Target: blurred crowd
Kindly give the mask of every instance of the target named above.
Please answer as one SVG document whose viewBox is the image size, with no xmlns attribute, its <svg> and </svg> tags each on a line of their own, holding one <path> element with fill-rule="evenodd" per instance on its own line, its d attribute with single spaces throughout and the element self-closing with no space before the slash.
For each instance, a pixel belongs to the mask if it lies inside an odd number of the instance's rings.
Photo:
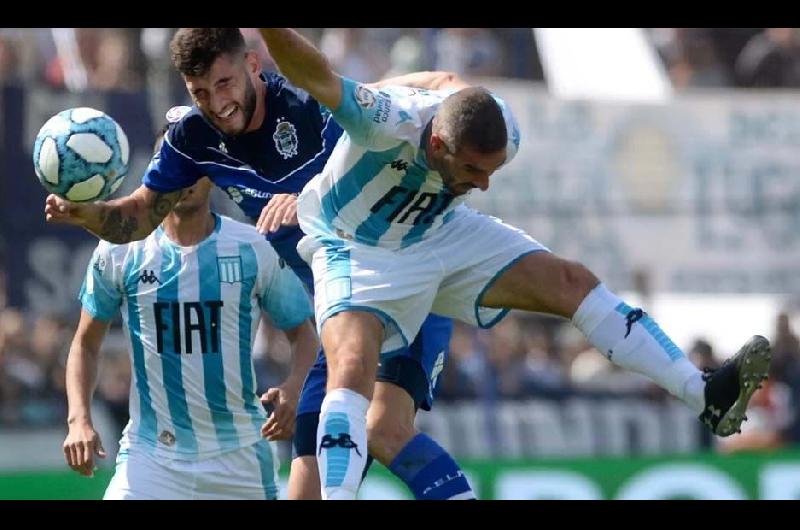
<svg viewBox="0 0 800 530">
<path fill-rule="evenodd" d="M 439 69 L 454 71 L 467 77 L 502 77 L 543 81 L 544 77 L 533 31 L 529 28 L 299 28 L 302 32 L 325 52 L 340 73 L 359 81 L 371 81 L 416 70 Z M 0 29 L 0 83 L 40 82 L 55 89 L 82 90 L 138 90 L 145 86 L 170 84 L 170 95 L 181 96 L 180 78 L 169 67 L 168 44 L 174 28 L 74 28 Z M 800 86 L 800 34 L 796 28 L 645 28 L 675 87 L 746 87 L 775 88 Z M 259 51 L 266 70 L 273 70 L 274 66 L 255 28 L 242 28 L 251 46 Z"/>
</svg>

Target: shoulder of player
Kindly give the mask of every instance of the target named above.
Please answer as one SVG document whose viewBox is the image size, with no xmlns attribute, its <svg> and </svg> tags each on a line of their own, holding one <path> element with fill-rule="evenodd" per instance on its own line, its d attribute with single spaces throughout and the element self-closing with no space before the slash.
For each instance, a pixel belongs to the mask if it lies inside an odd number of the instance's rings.
<svg viewBox="0 0 800 530">
<path fill-rule="evenodd" d="M 220 215 L 221 222 L 220 233 L 220 237 L 237 240 L 246 243 L 253 243 L 257 245 L 262 245 L 270 246 L 263 235 L 259 233 L 255 227 L 247 223 L 241 222 L 226 216 Z"/>
<path fill-rule="evenodd" d="M 219 142 L 219 135 L 207 122 L 196 108 L 194 108 L 169 128 L 166 137 L 169 146 L 182 153 L 190 155 L 207 146 L 217 146 Z"/>
<path fill-rule="evenodd" d="M 112 243 L 104 240 L 100 240 L 96 248 L 95 253 L 106 260 L 106 261 L 113 266 L 121 269 L 135 250 L 145 245 L 148 239 L 155 237 L 152 233 L 149 237 L 141 241 L 137 241 L 121 244 Z"/>
</svg>

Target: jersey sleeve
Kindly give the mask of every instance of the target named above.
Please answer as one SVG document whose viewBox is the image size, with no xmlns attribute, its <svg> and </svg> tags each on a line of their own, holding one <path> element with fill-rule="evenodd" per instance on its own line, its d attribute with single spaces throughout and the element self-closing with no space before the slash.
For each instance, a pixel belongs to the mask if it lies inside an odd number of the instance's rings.
<svg viewBox="0 0 800 530">
<path fill-rule="evenodd" d="M 281 266 L 277 254 L 264 240 L 260 257 L 259 300 L 261 309 L 270 316 L 275 326 L 282 330 L 294 328 L 313 316 L 314 312 L 309 295 L 298 277 L 288 265 Z"/>
<path fill-rule="evenodd" d="M 122 292 L 119 281 L 119 273 L 111 252 L 112 246 L 106 242 L 101 242 L 95 250 L 87 267 L 86 275 L 79 295 L 79 299 L 84 310 L 97 320 L 112 321 L 120 307 L 122 299 Z"/>
<path fill-rule="evenodd" d="M 431 109 L 435 107 L 447 96 L 447 92 L 423 90 L 397 86 L 387 86 L 377 90 L 346 78 L 342 78 L 342 100 L 338 108 L 332 112 L 334 118 L 343 128 L 355 143 L 373 150 L 387 150 L 403 142 L 417 143 L 425 126 L 432 115 Z"/>
<path fill-rule="evenodd" d="M 192 186 L 203 176 L 198 166 L 192 158 L 182 152 L 175 144 L 179 144 L 179 137 L 173 134 L 174 128 L 171 128 L 161 145 L 160 149 L 151 161 L 143 177 L 143 182 L 146 187 L 157 192 L 168 193 Z"/>
</svg>

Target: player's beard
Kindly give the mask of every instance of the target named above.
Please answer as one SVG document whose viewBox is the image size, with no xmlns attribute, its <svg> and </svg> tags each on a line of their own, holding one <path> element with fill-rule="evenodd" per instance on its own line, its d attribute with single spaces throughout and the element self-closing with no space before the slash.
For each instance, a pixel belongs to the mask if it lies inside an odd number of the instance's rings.
<svg viewBox="0 0 800 530">
<path fill-rule="evenodd" d="M 244 123 L 242 129 L 237 134 L 241 134 L 246 131 L 248 127 L 249 127 L 256 109 L 257 99 L 255 88 L 251 78 L 248 76 L 246 77 L 245 96 L 242 111 L 244 119 Z"/>
<path fill-rule="evenodd" d="M 213 120 L 217 127 L 227 136 L 237 136 L 243 134 L 249 127 L 256 109 L 257 97 L 254 85 L 248 75 L 245 82 L 244 101 L 238 106 L 242 116 L 242 123 L 240 127 L 234 129 L 225 127 L 225 125 L 217 120 Z"/>
</svg>

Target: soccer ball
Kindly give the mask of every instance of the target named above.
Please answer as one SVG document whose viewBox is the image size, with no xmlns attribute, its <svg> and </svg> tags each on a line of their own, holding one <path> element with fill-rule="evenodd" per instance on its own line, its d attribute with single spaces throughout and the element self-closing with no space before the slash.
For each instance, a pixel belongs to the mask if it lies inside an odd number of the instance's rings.
<svg viewBox="0 0 800 530">
<path fill-rule="evenodd" d="M 129 157 L 129 143 L 123 130 L 109 115 L 91 108 L 81 107 L 62 111 L 48 120 L 39 131 L 34 144 L 33 159 L 36 174 L 40 182 L 49 192 L 75 202 L 84 202 L 104 199 L 118 189 L 127 173 Z"/>
</svg>

